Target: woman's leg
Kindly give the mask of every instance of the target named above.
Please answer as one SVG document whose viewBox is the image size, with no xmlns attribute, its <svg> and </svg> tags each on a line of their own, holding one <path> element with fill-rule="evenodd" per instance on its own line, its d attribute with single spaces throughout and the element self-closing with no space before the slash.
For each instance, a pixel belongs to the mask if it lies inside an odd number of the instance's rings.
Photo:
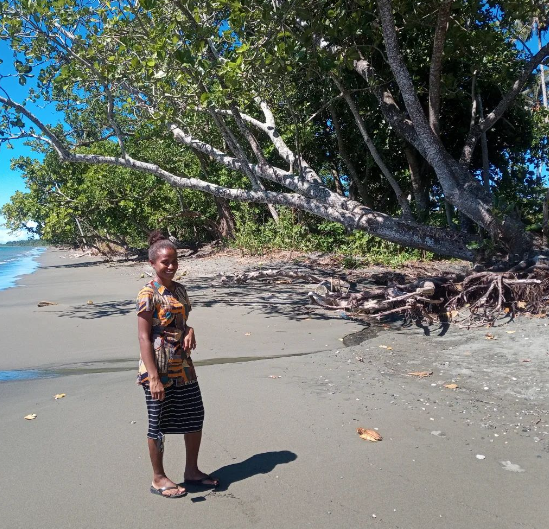
<svg viewBox="0 0 549 529">
<path fill-rule="evenodd" d="M 179 486 L 168 478 L 165 473 L 163 465 L 163 444 L 161 440 L 148 438 L 149 453 L 153 469 L 153 477 L 152 486 L 157 489 L 167 487 L 176 487 L 176 488 L 167 490 L 162 492 L 162 495 L 168 496 L 175 495 L 180 495 L 185 492 L 184 488 Z"/>
<path fill-rule="evenodd" d="M 202 431 L 190 433 L 184 435 L 186 448 L 186 466 L 184 475 L 185 481 L 201 481 L 203 485 L 210 486 L 217 486 L 220 481 L 213 477 L 210 479 L 208 475 L 200 471 L 198 467 L 198 458 L 202 435 Z"/>
<path fill-rule="evenodd" d="M 181 496 L 186 490 L 167 478 L 163 465 L 163 456 L 164 438 L 160 424 L 160 418 L 162 414 L 163 406 L 163 402 L 153 399 L 148 386 L 143 386 L 146 398 L 149 422 L 148 435 L 148 443 L 149 453 L 153 470 L 153 478 L 152 485 L 155 489 L 159 489 L 167 487 L 175 487 L 172 489 L 162 491 L 162 495 L 167 496 Z"/>
</svg>

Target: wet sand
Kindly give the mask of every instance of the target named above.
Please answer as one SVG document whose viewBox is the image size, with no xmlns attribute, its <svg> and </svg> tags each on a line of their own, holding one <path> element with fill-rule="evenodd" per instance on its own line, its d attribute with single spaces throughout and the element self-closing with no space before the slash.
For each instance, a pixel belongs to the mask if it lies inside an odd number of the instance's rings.
<svg viewBox="0 0 549 529">
<path fill-rule="evenodd" d="M 149 493 L 150 471 L 145 441 L 146 415 L 141 389 L 134 384 L 137 351 L 133 299 L 143 280 L 143 265 L 110 265 L 67 258 L 63 252 L 51 251 L 43 256 L 41 270 L 22 279 L 20 287 L 0 292 L 0 312 L 3 324 L 0 370 L 38 368 L 57 378 L 0 383 L 0 460 L 2 464 L 1 523 L 14 528 L 134 528 L 191 523 L 195 528 L 218 527 L 225 528 L 378 527 L 412 529 L 449 528 L 546 528 L 549 460 L 548 380 L 549 356 L 546 319 L 524 319 L 490 330 L 496 340 L 485 340 L 486 329 L 471 331 L 433 327 L 429 329 L 392 327 L 341 342 L 344 335 L 360 330 L 360 325 L 306 307 L 307 285 L 269 285 L 223 286 L 216 284 L 214 273 L 246 266 L 235 261 L 181 262 L 194 306 L 191 316 L 200 343 L 194 360 L 202 363 L 198 371 L 207 413 L 200 464 L 222 479 L 218 492 L 191 491 L 186 498 L 167 502 Z M 174 480 L 182 480 L 184 460 L 182 439 L 173 435 L 166 443 L 166 466 Z M 370 444 L 357 436 L 356 427 L 378 428 L 384 441 Z M 417 380 L 407 372 L 431 370 L 434 375 Z M 39 300 L 57 301 L 56 306 L 36 308 Z M 33 422 L 22 419 L 29 412 L 38 414 Z M 67 393 L 65 399 L 53 400 L 55 393 Z M 443 386 L 452 382 L 460 387 L 454 391 Z"/>
</svg>

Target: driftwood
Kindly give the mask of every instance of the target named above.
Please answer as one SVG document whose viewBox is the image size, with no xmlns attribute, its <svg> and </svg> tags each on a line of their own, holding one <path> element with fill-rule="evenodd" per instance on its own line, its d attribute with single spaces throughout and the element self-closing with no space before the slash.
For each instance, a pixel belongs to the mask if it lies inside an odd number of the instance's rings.
<svg viewBox="0 0 549 529">
<path fill-rule="evenodd" d="M 436 277 L 411 278 L 399 273 L 373 274 L 368 278 L 378 282 L 386 281 L 385 286 L 372 285 L 359 292 L 352 292 L 351 283 L 337 278 L 323 279 L 307 270 L 272 269 L 249 272 L 234 276 L 223 276 L 222 283 L 233 282 L 240 284 L 256 279 L 281 281 L 285 279 L 291 282 L 298 280 L 317 284 L 308 294 L 310 302 L 326 310 L 343 311 L 350 317 L 362 319 L 375 318 L 379 319 L 397 314 L 403 315 L 406 319 L 425 320 L 431 323 L 436 318 L 453 321 L 462 326 L 491 325 L 497 318 L 505 315 L 512 317 L 519 313 L 529 313 L 535 315 L 545 315 L 549 301 L 549 265 L 546 258 L 540 256 L 522 263 L 507 271 L 490 270 L 472 273 L 466 276 L 454 273 L 441 273 L 438 269 Z"/>
<path fill-rule="evenodd" d="M 55 302 L 45 301 L 41 301 L 37 303 L 38 308 L 39 307 L 43 307 L 56 305 L 59 303 Z"/>
</svg>

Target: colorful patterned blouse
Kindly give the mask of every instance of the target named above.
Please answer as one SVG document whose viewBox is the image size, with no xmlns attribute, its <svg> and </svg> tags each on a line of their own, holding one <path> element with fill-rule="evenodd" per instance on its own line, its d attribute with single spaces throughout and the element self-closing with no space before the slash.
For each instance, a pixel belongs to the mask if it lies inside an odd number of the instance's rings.
<svg viewBox="0 0 549 529">
<path fill-rule="evenodd" d="M 186 322 L 191 306 L 185 287 L 175 281 L 171 290 L 153 280 L 143 287 L 137 296 L 136 305 L 137 314 L 146 311 L 153 311 L 152 320 L 151 341 L 153 345 L 156 358 L 163 356 L 158 354 L 164 351 L 167 361 L 167 367 L 159 366 L 159 376 L 164 387 L 168 387 L 174 384 L 178 386 L 193 382 L 197 379 L 190 353 L 183 350 L 183 338 L 186 327 Z M 137 384 L 148 384 L 148 374 L 144 363 L 140 357 Z"/>
</svg>

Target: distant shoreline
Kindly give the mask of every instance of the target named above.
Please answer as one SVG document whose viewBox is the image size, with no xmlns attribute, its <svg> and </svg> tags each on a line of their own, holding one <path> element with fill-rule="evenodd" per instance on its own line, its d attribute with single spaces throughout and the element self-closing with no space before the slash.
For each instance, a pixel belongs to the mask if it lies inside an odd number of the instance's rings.
<svg viewBox="0 0 549 529">
<path fill-rule="evenodd" d="M 0 248 L 0 291 L 19 286 L 19 282 L 23 277 L 33 273 L 40 267 L 40 257 L 47 251 L 48 247 L 20 246 L 14 246 L 2 245 Z"/>
</svg>

